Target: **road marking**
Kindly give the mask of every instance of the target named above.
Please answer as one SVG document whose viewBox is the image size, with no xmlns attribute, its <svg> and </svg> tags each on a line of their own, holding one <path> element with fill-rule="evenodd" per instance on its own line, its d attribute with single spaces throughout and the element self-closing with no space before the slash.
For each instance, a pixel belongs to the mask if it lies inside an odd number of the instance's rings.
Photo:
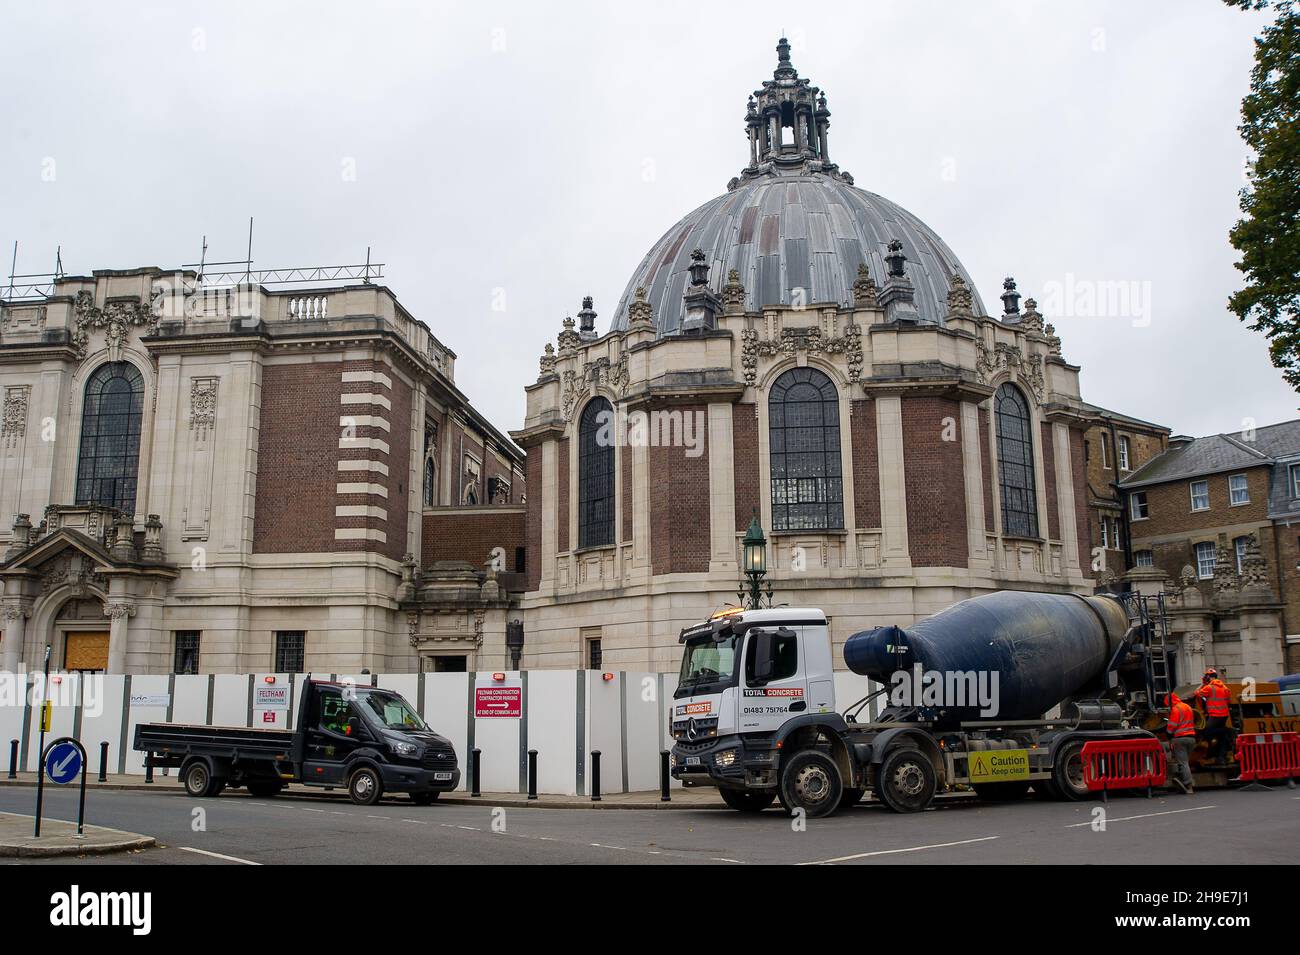
<svg viewBox="0 0 1300 955">
<path fill-rule="evenodd" d="M 1105 819 L 1106 824 L 1123 821 L 1127 821 L 1152 817 L 1198 811 L 1216 808 L 1216 806 L 1211 805 L 1136 815 L 1129 817 L 1109 818 Z M 1067 825 L 1066 828 L 1073 828 L 1094 825 L 1094 821 L 1089 821 Z"/>
<path fill-rule="evenodd" d="M 716 861 L 737 864 L 744 864 L 742 860 L 739 860 L 722 857 L 711 857 L 711 861 Z"/>
<path fill-rule="evenodd" d="M 182 851 L 186 851 L 240 864 L 258 866 L 263 865 L 261 863 L 228 855 L 192 847 L 177 847 Z"/>
<path fill-rule="evenodd" d="M 406 819 L 402 819 L 400 821 L 411 823 L 424 825 L 429 823 L 424 820 Z"/>
<path fill-rule="evenodd" d="M 870 857 L 942 848 L 994 840 L 1000 838 L 998 835 L 946 843 L 868 852 L 811 862 L 799 863 L 799 865 L 824 865 Z"/>
</svg>

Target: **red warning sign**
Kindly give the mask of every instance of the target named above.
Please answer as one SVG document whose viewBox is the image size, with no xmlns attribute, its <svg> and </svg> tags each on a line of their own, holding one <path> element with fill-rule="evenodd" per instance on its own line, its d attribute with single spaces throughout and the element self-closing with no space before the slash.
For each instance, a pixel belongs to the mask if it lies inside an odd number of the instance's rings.
<svg viewBox="0 0 1300 955">
<path fill-rule="evenodd" d="M 517 686 L 493 687 L 475 687 L 475 718 L 522 718 L 522 688 Z"/>
</svg>

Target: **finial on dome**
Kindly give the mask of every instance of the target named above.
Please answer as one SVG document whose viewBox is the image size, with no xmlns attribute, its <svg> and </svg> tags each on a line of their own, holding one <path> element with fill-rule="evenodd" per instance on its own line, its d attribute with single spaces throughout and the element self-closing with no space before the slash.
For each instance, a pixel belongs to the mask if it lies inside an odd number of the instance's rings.
<svg viewBox="0 0 1300 955">
<path fill-rule="evenodd" d="M 1016 288 L 1016 281 L 1011 276 L 1004 279 L 1003 285 L 1004 293 L 1000 296 L 1004 306 L 1004 316 L 1018 315 L 1020 311 L 1019 301 L 1021 297 Z"/>
<path fill-rule="evenodd" d="M 893 239 L 888 244 L 888 253 L 884 257 L 887 264 L 887 274 L 891 277 L 903 277 L 905 273 L 905 265 L 907 258 L 903 251 L 901 240 Z"/>
<path fill-rule="evenodd" d="M 779 78 L 783 76 L 788 76 L 792 77 L 797 75 L 797 71 L 793 68 L 790 56 L 790 45 L 788 39 L 783 36 L 779 39 L 776 49 L 778 56 L 778 66 L 774 74 L 775 77 Z"/>
<path fill-rule="evenodd" d="M 692 288 L 707 285 L 709 267 L 706 261 L 706 256 L 702 249 L 697 248 L 691 252 L 691 264 L 689 268 Z"/>
</svg>

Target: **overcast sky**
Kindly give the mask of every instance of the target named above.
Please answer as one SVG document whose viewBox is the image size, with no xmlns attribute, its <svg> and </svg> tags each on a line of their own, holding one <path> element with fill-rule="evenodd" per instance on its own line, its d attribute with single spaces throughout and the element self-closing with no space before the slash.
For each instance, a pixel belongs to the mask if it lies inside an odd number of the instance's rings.
<svg viewBox="0 0 1300 955">
<path fill-rule="evenodd" d="M 0 18 L 6 53 L 0 59 L 0 238 L 6 259 L 19 240 L 18 272 L 50 271 L 58 244 L 69 272 L 195 262 L 206 233 L 210 260 L 244 258 L 248 216 L 255 216 L 255 268 L 358 263 L 370 245 L 397 297 L 458 355 L 457 383 L 503 431 L 522 425 L 525 384 L 536 379 L 538 354 L 591 293 L 602 332 L 642 255 L 681 215 L 722 192 L 748 159 L 742 119 L 746 97 L 775 68 L 775 40 L 786 31 L 796 68 L 829 95 L 831 155 L 862 187 L 896 201 L 936 229 L 970 271 L 990 311 L 998 312 L 1001 278 L 1013 274 L 1064 338 L 1064 357 L 1080 366 L 1084 399 L 1197 435 L 1294 418 L 1298 399 L 1269 363 L 1265 343 L 1225 309 L 1239 278 L 1226 234 L 1236 217 L 1245 153 L 1236 130 L 1262 14 L 1245 14 L 1214 0 L 1166 2 L 730 3 L 306 3 L 5 3 Z M 1116 284 L 1134 293 L 1119 317 L 1087 298 Z"/>
</svg>

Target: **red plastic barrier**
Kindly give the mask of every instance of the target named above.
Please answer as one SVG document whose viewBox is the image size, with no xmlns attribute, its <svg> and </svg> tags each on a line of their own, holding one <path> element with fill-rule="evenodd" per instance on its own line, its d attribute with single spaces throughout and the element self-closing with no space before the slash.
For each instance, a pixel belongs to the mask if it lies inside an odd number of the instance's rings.
<svg viewBox="0 0 1300 955">
<path fill-rule="evenodd" d="M 1160 741 L 1153 737 L 1131 739 L 1093 740 L 1086 742 L 1082 750 L 1084 780 L 1088 789 L 1094 791 L 1158 786 L 1164 784 L 1167 770 L 1166 757 Z"/>
<path fill-rule="evenodd" d="M 1295 778 L 1300 777 L 1300 734 L 1294 732 L 1260 734 L 1240 734 L 1237 738 L 1236 758 L 1241 769 L 1239 779 L 1244 782 Z"/>
</svg>

